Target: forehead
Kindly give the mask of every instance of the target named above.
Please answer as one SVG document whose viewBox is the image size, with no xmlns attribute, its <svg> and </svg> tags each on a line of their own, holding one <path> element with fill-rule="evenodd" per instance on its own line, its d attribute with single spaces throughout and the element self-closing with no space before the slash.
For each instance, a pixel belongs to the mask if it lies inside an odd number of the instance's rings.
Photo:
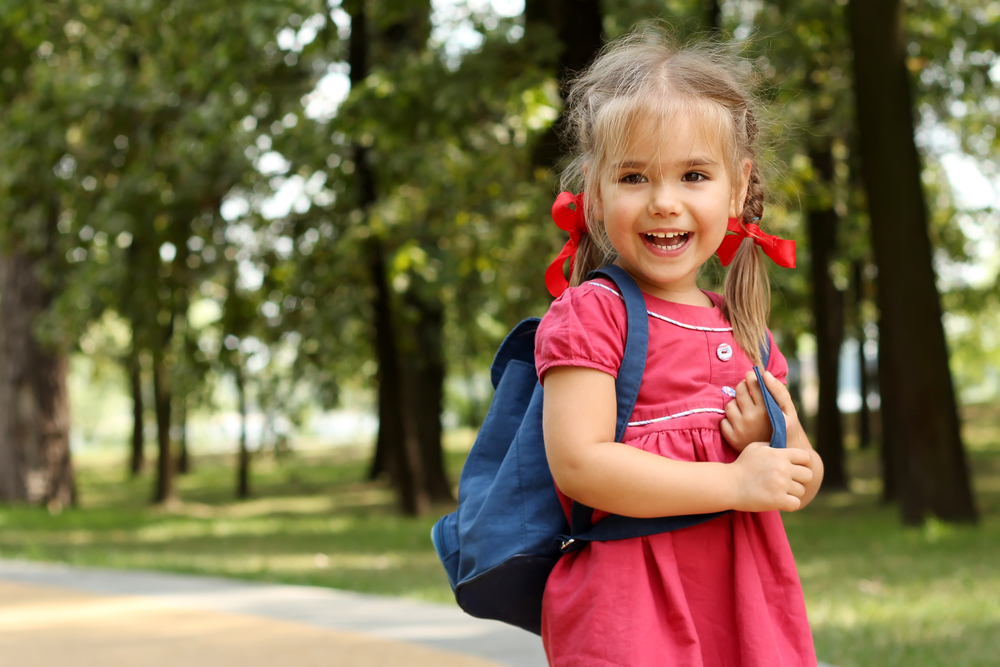
<svg viewBox="0 0 1000 667">
<path fill-rule="evenodd" d="M 721 105 L 700 101 L 674 101 L 674 103 L 638 104 L 618 115 L 619 122 L 608 124 L 603 155 L 603 166 L 608 169 L 621 162 L 641 158 L 643 162 L 671 162 L 688 160 L 693 157 L 709 158 L 728 169 L 732 140 L 731 120 Z"/>
<path fill-rule="evenodd" d="M 641 119 L 636 123 L 634 131 L 629 134 L 622 143 L 620 155 L 610 155 L 612 164 L 621 160 L 640 158 L 648 164 L 657 163 L 664 165 L 687 162 L 693 159 L 704 160 L 709 159 L 722 166 L 724 162 L 723 143 L 717 132 L 712 132 L 704 119 L 687 114 L 679 114 L 667 119 Z"/>
</svg>

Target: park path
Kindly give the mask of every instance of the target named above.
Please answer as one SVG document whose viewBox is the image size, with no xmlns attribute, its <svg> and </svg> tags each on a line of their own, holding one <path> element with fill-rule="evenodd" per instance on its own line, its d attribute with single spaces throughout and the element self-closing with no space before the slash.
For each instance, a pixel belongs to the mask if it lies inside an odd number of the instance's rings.
<svg viewBox="0 0 1000 667">
<path fill-rule="evenodd" d="M 469 617 L 455 607 L 313 587 L 263 584 L 197 576 L 75 567 L 65 565 L 0 559 L 0 652 L 4 664 L 79 667 L 175 667 L 272 667 L 277 664 L 307 667 L 547 667 L 539 637 L 505 625 Z"/>
<path fill-rule="evenodd" d="M 188 667 L 261 667 L 287 664 L 299 667 L 546 667 L 539 638 L 503 624 L 471 618 L 457 608 L 313 587 L 260 584 L 204 577 L 128 571 L 116 571 L 0 559 L 0 651 L 4 664 L 118 667 L 184 665 Z"/>
</svg>

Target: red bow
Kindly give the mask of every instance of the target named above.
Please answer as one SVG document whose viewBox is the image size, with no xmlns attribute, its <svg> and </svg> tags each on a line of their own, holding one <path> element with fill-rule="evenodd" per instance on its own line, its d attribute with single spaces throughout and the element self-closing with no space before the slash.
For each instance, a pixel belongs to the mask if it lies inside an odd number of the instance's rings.
<svg viewBox="0 0 1000 667">
<path fill-rule="evenodd" d="M 781 239 L 763 232 L 758 225 L 751 223 L 742 223 L 738 218 L 729 218 L 727 232 L 734 232 L 725 236 L 717 252 L 723 266 L 727 266 L 733 259 L 742 240 L 748 237 L 753 238 L 758 246 L 762 248 L 764 253 L 780 266 L 787 268 L 795 268 L 795 241 Z"/>
<path fill-rule="evenodd" d="M 561 229 L 569 232 L 570 237 L 559 254 L 546 270 L 545 277 L 545 283 L 551 295 L 557 298 L 568 288 L 569 284 L 563 272 L 564 264 L 567 257 L 570 261 L 570 273 L 572 274 L 575 256 L 582 234 L 587 232 L 584 210 L 585 198 L 582 192 L 576 195 L 565 191 L 559 194 L 551 210 L 554 222 Z M 575 208 L 570 208 L 571 203 Z"/>
</svg>

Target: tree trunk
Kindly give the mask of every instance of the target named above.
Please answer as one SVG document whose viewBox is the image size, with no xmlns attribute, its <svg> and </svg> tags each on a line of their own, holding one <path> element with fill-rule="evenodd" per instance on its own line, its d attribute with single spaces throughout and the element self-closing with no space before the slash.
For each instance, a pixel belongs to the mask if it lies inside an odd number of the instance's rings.
<svg viewBox="0 0 1000 667">
<path fill-rule="evenodd" d="M 881 313 L 879 373 L 883 412 L 884 442 L 890 442 L 903 519 L 906 524 L 920 524 L 930 513 L 946 521 L 972 521 L 976 519 L 941 318 L 942 313 L 933 269 L 925 200 L 921 180 L 921 160 L 914 141 L 913 108 L 905 64 L 900 2 L 896 0 L 849 0 L 849 22 L 854 51 L 854 76 L 861 143 L 862 169 L 870 213 L 874 254 L 879 270 L 878 296 Z"/>
<path fill-rule="evenodd" d="M 568 83 L 572 77 L 582 71 L 594 58 L 603 46 L 603 16 L 599 0 L 526 0 L 524 13 L 525 19 L 525 38 L 534 39 L 538 27 L 547 26 L 548 30 L 541 33 L 543 38 L 550 38 L 547 33 L 554 33 L 563 46 L 555 66 L 561 94 L 565 100 Z M 564 154 L 564 147 L 560 140 L 565 118 L 561 115 L 537 141 L 532 154 L 532 167 L 555 167 Z"/>
<path fill-rule="evenodd" d="M 431 502 L 454 501 L 443 458 L 441 415 L 443 410 L 445 370 L 442 346 L 444 319 L 443 306 L 438 302 L 428 304 L 411 291 L 408 295 L 408 309 L 415 315 L 411 334 L 412 348 L 402 357 L 407 360 L 405 372 L 409 394 L 406 404 L 413 414 L 412 418 L 416 426 L 426 493 Z"/>
<path fill-rule="evenodd" d="M 722 31 L 722 14 L 720 0 L 704 0 L 706 7 L 706 23 L 712 35 L 720 35 Z"/>
<path fill-rule="evenodd" d="M 444 405 L 445 365 L 442 350 L 444 315 L 441 303 L 425 303 L 411 290 L 406 297 L 406 321 L 411 331 L 398 337 L 393 346 L 402 349 L 402 354 L 397 353 L 399 360 L 399 377 L 395 380 L 379 382 L 380 425 L 383 414 L 385 419 L 394 421 L 397 425 L 380 430 L 369 478 L 374 479 L 390 465 L 390 457 L 398 454 L 402 449 L 389 443 L 401 433 L 405 433 L 406 424 L 413 424 L 419 453 L 420 469 L 414 478 L 424 480 L 420 492 L 433 502 L 445 502 L 454 500 L 444 463 L 441 418 Z M 402 400 L 398 402 L 394 385 L 402 386 Z M 390 408 L 384 414 L 381 408 L 382 404 Z M 386 355 L 390 353 L 387 343 Z"/>
<path fill-rule="evenodd" d="M 379 409 L 379 443 L 382 449 L 382 459 L 396 492 L 401 512 L 409 517 L 422 514 L 428 505 L 417 426 L 413 418 L 413 410 L 406 408 L 407 393 L 391 305 L 391 297 L 381 245 L 376 239 L 369 245 L 369 267 L 376 290 L 375 309 L 375 342 L 378 359 Z"/>
<path fill-rule="evenodd" d="M 394 446 L 389 442 L 402 437 L 402 415 L 393 406 L 394 394 L 391 386 L 402 381 L 382 371 L 382 348 L 376 343 L 376 353 L 379 363 L 377 395 L 379 428 L 377 433 L 375 452 L 367 475 L 369 480 L 375 480 L 388 470 L 387 452 Z M 348 55 L 350 71 L 350 80 L 352 87 L 361 84 L 368 75 L 369 49 L 369 36 L 367 16 L 363 0 L 353 0 L 344 7 L 351 14 L 351 30 Z M 374 176 L 367 162 L 366 152 L 363 147 L 357 145 L 354 149 L 355 156 L 358 204 L 366 210 L 376 199 Z M 387 298 L 377 290 L 373 307 L 376 314 L 376 341 L 379 340 L 378 324 L 380 308 L 392 308 L 387 304 L 383 306 L 382 301 Z M 374 271 L 385 264 L 380 257 L 377 262 L 368 261 Z M 383 276 L 376 280 L 376 286 L 386 280 Z"/>
<path fill-rule="evenodd" d="M 188 445 L 187 420 L 188 406 L 187 395 L 179 399 L 180 409 L 178 413 L 179 441 L 179 447 L 177 469 L 178 474 L 188 474 L 191 470 L 191 466 Z"/>
<path fill-rule="evenodd" d="M 379 407 L 379 428 L 376 435 L 375 450 L 366 476 L 369 481 L 373 481 L 379 479 L 387 470 L 386 453 L 389 447 L 387 443 L 388 434 L 382 426 L 383 412 L 381 408 L 383 402 L 388 400 L 387 394 L 382 382 L 378 382 L 377 393 L 377 399 Z"/>
<path fill-rule="evenodd" d="M 36 318 L 51 304 L 51 296 L 40 280 L 36 263 L 25 254 L 16 253 L 0 255 L 0 408 L 0 501 L 46 504 L 55 509 L 75 504 L 76 489 L 69 445 L 69 413 L 67 383 L 68 362 L 64 355 L 39 343 L 35 335 Z"/>
<path fill-rule="evenodd" d="M 368 266 L 375 290 L 373 303 L 376 353 L 378 364 L 379 428 L 374 461 L 370 475 L 377 475 L 382 467 L 387 470 L 396 493 L 400 510 L 404 515 L 413 516 L 424 512 L 428 504 L 423 478 L 417 428 L 412 418 L 412 412 L 404 407 L 405 393 L 398 341 L 394 323 L 392 296 L 388 282 L 383 247 L 379 238 L 373 234 L 367 247 Z M 352 25 L 349 48 L 350 79 L 352 86 L 359 85 L 368 75 L 370 39 L 368 21 L 363 2 L 355 0 L 344 7 L 351 14 Z M 357 200 L 359 207 L 366 211 L 377 200 L 375 176 L 364 147 L 357 144 L 354 148 Z M 387 31 L 398 31 L 400 23 L 386 26 Z"/>
<path fill-rule="evenodd" d="M 237 498 L 246 500 L 250 495 L 249 481 L 250 463 L 250 455 L 247 443 L 247 407 L 245 383 L 241 369 L 236 370 L 236 381 L 238 392 L 241 425 L 239 445 L 237 481 Z"/>
<path fill-rule="evenodd" d="M 858 369 L 859 375 L 859 391 L 861 399 L 858 416 L 858 445 L 860 449 L 867 449 L 871 444 L 871 415 L 868 403 L 868 396 L 870 392 L 867 363 L 864 349 L 867 338 L 862 313 L 864 299 L 865 295 L 863 263 L 855 260 L 852 265 L 854 289 L 854 312 L 856 339 L 858 343 L 859 363 Z"/>
<path fill-rule="evenodd" d="M 879 386 L 881 425 L 881 460 L 883 483 L 881 502 L 886 503 L 900 500 L 899 478 L 903 464 L 897 457 L 902 456 L 905 451 L 905 431 L 894 427 L 905 419 L 899 408 L 900 397 L 896 391 L 885 391 L 881 388 L 892 381 L 889 369 L 883 359 L 889 353 L 885 348 L 883 327 L 885 323 L 884 316 L 880 316 L 879 328 L 880 334 L 879 338 L 877 375 Z"/>
<path fill-rule="evenodd" d="M 829 192 L 834 180 L 834 162 L 830 143 L 827 139 L 821 147 L 810 152 L 811 161 L 822 191 L 814 197 L 814 202 L 824 202 L 818 207 L 812 208 L 807 212 L 812 264 L 813 309 L 817 347 L 817 367 L 819 379 L 818 409 L 815 428 L 816 448 L 823 460 L 825 471 L 823 489 L 828 490 L 847 490 L 842 421 L 838 403 L 840 350 L 843 340 L 844 318 L 844 297 L 836 287 L 829 273 L 829 267 L 836 255 L 837 230 L 839 218 L 830 201 Z"/>
<path fill-rule="evenodd" d="M 174 464 L 171 452 L 170 427 L 171 423 L 171 397 L 169 375 L 169 371 L 166 367 L 163 349 L 153 351 L 153 373 L 154 395 L 157 429 L 158 458 L 157 463 L 157 477 L 154 495 L 154 503 L 161 504 L 174 500 L 176 496 L 174 481 Z"/>
<path fill-rule="evenodd" d="M 131 378 L 131 387 L 133 398 L 133 424 L 131 444 L 130 469 L 131 476 L 135 477 L 141 474 L 144 463 L 144 405 L 142 392 L 141 367 L 137 353 L 133 353 L 129 360 L 129 366 Z"/>
</svg>

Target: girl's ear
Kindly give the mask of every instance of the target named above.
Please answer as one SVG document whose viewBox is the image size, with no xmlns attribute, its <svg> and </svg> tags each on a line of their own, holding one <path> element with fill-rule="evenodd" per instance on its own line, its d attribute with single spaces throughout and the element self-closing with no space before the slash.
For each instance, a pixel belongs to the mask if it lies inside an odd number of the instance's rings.
<svg viewBox="0 0 1000 667">
<path fill-rule="evenodd" d="M 742 162 L 736 189 L 734 189 L 734 196 L 731 202 L 729 217 L 741 218 L 748 191 L 750 175 L 752 168 L 752 161 L 748 158 Z"/>
</svg>

